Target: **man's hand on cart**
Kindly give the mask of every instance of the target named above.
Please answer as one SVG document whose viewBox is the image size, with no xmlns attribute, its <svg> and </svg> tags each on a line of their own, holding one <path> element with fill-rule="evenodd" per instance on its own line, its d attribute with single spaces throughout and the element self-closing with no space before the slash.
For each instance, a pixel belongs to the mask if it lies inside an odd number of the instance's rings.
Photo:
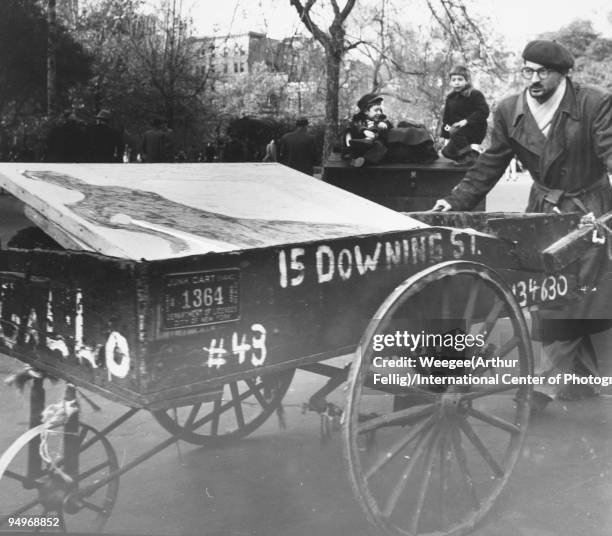
<svg viewBox="0 0 612 536">
<path fill-rule="evenodd" d="M 447 201 L 443 199 L 438 199 L 440 200 L 437 200 L 434 206 L 430 211 L 431 212 L 444 212 L 449 211 L 452 209 L 451 205 Z"/>
</svg>

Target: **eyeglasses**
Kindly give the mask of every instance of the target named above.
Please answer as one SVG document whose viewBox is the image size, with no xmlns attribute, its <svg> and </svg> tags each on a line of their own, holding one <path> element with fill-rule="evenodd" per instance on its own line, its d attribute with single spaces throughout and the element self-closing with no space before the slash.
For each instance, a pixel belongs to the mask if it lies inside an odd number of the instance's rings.
<svg viewBox="0 0 612 536">
<path fill-rule="evenodd" d="M 554 70 L 542 67 L 538 69 L 534 69 L 527 67 L 523 67 L 520 72 L 524 79 L 531 80 L 534 73 L 537 73 L 539 80 L 543 80 L 547 79 L 550 74 Z"/>
</svg>

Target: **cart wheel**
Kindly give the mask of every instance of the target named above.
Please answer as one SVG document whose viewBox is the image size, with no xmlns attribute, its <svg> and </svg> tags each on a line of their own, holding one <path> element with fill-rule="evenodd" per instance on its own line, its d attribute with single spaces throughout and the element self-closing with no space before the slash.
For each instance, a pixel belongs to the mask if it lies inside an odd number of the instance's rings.
<svg viewBox="0 0 612 536">
<path fill-rule="evenodd" d="M 527 327 L 521 311 L 507 285 L 494 271 L 481 264 L 462 261 L 449 261 L 429 268 L 411 277 L 393 291 L 375 314 L 361 340 L 350 379 L 350 387 L 344 424 L 344 446 L 352 487 L 370 522 L 386 535 L 464 535 L 470 533 L 490 510 L 507 482 L 521 450 L 528 422 L 532 386 L 509 383 L 533 375 L 533 356 Z M 407 348 L 402 338 L 404 333 L 431 335 L 426 343 Z M 420 361 L 419 356 L 433 356 L 450 360 L 445 366 L 436 368 Z M 483 343 L 464 349 L 456 342 L 470 334 Z M 380 334 L 392 334 L 385 349 L 373 343 L 382 341 Z M 400 367 L 382 366 L 382 359 L 393 359 Z M 456 344 L 447 347 L 441 340 L 449 335 Z M 397 360 L 402 357 L 415 357 L 415 363 Z M 472 383 L 460 386 L 458 379 L 464 377 Z M 484 357 L 467 365 L 465 359 Z"/>
<path fill-rule="evenodd" d="M 62 470 L 64 462 L 61 456 L 64 435 L 62 429 L 51 430 L 47 437 L 47 451 L 52 458 L 57 470 L 44 461 L 39 474 L 28 476 L 28 457 L 29 443 L 23 446 L 12 459 L 0 482 L 0 502 L 4 515 L 0 520 L 0 530 L 7 527 L 9 517 L 46 515 L 60 519 L 65 531 L 72 532 L 100 532 L 110 516 L 117 497 L 119 486 L 119 476 L 113 479 L 90 494 L 82 498 L 73 498 L 73 493 L 93 485 L 119 468 L 116 454 L 109 441 L 90 425 L 79 423 L 79 465 L 78 488 L 70 482 Z M 35 527 L 27 530 L 56 531 L 53 527 Z"/>
<path fill-rule="evenodd" d="M 198 445 L 221 446 L 248 435 L 262 425 L 275 410 L 281 410 L 281 402 L 288 389 L 296 370 L 290 370 L 282 373 L 229 382 L 224 385 L 222 393 L 212 402 L 152 412 L 155 419 L 169 432 L 187 442 Z"/>
</svg>

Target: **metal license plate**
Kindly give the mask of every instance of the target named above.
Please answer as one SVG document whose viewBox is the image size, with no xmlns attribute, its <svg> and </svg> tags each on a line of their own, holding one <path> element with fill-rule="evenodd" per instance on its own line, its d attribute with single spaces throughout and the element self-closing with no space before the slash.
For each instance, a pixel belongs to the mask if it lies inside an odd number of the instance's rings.
<svg viewBox="0 0 612 536">
<path fill-rule="evenodd" d="M 202 272 L 174 274 L 166 276 L 164 281 L 163 302 L 163 329 L 180 329 L 236 320 L 240 318 L 240 269 L 225 269 Z"/>
</svg>

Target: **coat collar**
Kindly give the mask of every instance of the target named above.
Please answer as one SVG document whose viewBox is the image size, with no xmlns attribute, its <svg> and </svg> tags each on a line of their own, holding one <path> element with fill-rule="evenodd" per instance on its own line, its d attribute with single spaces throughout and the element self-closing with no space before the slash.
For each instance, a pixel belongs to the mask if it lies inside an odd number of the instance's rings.
<svg viewBox="0 0 612 536">
<path fill-rule="evenodd" d="M 579 86 L 572 83 L 570 77 L 566 78 L 567 85 L 565 94 L 559 106 L 558 111 L 565 113 L 575 120 L 580 120 L 581 116 L 579 108 L 577 104 L 577 93 L 579 90 Z M 513 116 L 512 125 L 516 126 L 518 122 L 525 113 L 527 105 L 525 96 L 527 89 L 526 89 L 521 93 L 519 94 L 516 103 Z"/>
<path fill-rule="evenodd" d="M 469 97 L 473 91 L 473 87 L 469 83 L 461 92 L 451 91 L 448 96 L 449 97 L 460 97 L 458 96 Z"/>
</svg>

